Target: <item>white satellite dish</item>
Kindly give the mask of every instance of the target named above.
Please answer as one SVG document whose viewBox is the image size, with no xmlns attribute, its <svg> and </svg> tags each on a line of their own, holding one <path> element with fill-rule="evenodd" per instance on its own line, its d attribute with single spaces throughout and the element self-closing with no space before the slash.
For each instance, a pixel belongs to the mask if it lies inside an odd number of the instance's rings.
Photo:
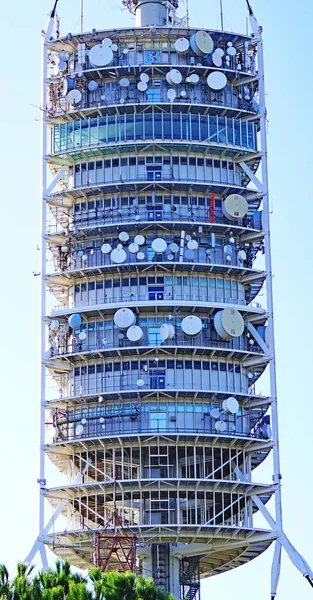
<svg viewBox="0 0 313 600">
<path fill-rule="evenodd" d="M 235 397 L 229 397 L 229 398 L 223 401 L 222 406 L 224 411 L 228 416 L 233 415 L 237 413 L 239 409 L 239 404 Z"/>
<path fill-rule="evenodd" d="M 169 339 L 169 326 L 166 324 L 162 324 L 160 328 L 160 336 L 163 341 L 167 341 L 165 340 Z"/>
<path fill-rule="evenodd" d="M 63 61 L 67 62 L 69 60 L 70 56 L 70 55 L 67 51 L 63 50 L 58 53 L 58 55 L 59 61 Z"/>
<path fill-rule="evenodd" d="M 83 434 L 84 430 L 84 428 L 82 424 L 81 423 L 77 425 L 75 429 L 75 433 L 77 436 L 81 436 Z"/>
<path fill-rule="evenodd" d="M 182 81 L 182 76 L 181 72 L 177 69 L 171 69 L 166 75 L 166 79 L 169 85 L 171 86 L 175 86 L 179 85 Z"/>
<path fill-rule="evenodd" d="M 109 243 L 106 243 L 102 244 L 101 248 L 101 252 L 104 254 L 109 254 L 111 252 L 112 248 L 110 244 Z"/>
<path fill-rule="evenodd" d="M 225 255 L 227 255 L 231 256 L 233 251 L 233 249 L 231 245 L 225 245 L 223 250 Z"/>
<path fill-rule="evenodd" d="M 180 96 L 183 98 L 185 98 L 187 94 L 188 93 L 184 90 L 183 89 L 180 93 Z"/>
<path fill-rule="evenodd" d="M 140 92 L 144 92 L 143 93 L 147 91 L 148 87 L 147 83 L 146 83 L 142 81 L 141 81 L 137 84 L 137 88 Z"/>
<path fill-rule="evenodd" d="M 66 70 L 67 72 L 68 66 L 67 62 L 63 61 L 60 61 L 58 64 L 58 69 L 60 73 L 64 73 Z"/>
<path fill-rule="evenodd" d="M 223 421 L 216 421 L 215 426 L 216 431 L 219 432 L 225 432 L 227 427 L 225 422 Z"/>
<path fill-rule="evenodd" d="M 218 408 L 214 408 L 210 410 L 210 417 L 216 420 L 220 418 L 220 410 Z"/>
<path fill-rule="evenodd" d="M 100 417 L 99 421 L 102 425 L 104 422 L 106 420 L 102 417 Z"/>
<path fill-rule="evenodd" d="M 180 38 L 178 38 L 175 43 L 175 49 L 177 53 L 182 54 L 187 54 L 189 50 L 190 44 L 188 38 L 182 37 Z"/>
<path fill-rule="evenodd" d="M 80 341 L 86 340 L 87 338 L 87 333 L 83 331 L 79 333 L 78 337 Z"/>
<path fill-rule="evenodd" d="M 89 61 L 92 67 L 96 68 L 99 67 L 110 66 L 113 61 L 113 52 L 109 44 L 98 44 L 92 47 L 89 52 Z"/>
<path fill-rule="evenodd" d="M 111 49 L 114 53 L 115 52 L 119 49 L 118 48 L 117 44 L 113 43 L 112 42 Z"/>
<path fill-rule="evenodd" d="M 125 77 L 124 77 L 120 79 L 119 82 L 120 87 L 125 88 L 129 87 L 130 83 L 129 79 Z"/>
<path fill-rule="evenodd" d="M 212 61 L 215 67 L 221 67 L 222 65 L 222 58 L 221 54 L 216 51 L 215 51 L 212 56 Z"/>
<path fill-rule="evenodd" d="M 133 242 L 134 243 L 129 244 L 128 249 L 131 254 L 137 254 L 139 251 L 139 245 L 137 243 Z"/>
<path fill-rule="evenodd" d="M 169 245 L 169 249 L 170 249 L 172 253 L 176 254 L 179 250 L 179 245 L 174 242 L 173 242 Z"/>
<path fill-rule="evenodd" d="M 239 250 L 238 255 L 237 253 L 238 260 L 242 262 L 246 261 L 247 257 L 246 252 L 243 250 Z"/>
<path fill-rule="evenodd" d="M 139 342 L 142 340 L 144 333 L 143 335 L 143 331 L 140 326 L 134 325 L 130 327 L 129 327 L 126 334 L 128 339 L 133 343 Z"/>
<path fill-rule="evenodd" d="M 104 38 L 102 41 L 102 45 L 109 46 L 107 47 L 112 47 L 112 40 L 109 38 Z"/>
<path fill-rule="evenodd" d="M 220 71 L 212 71 L 207 78 L 207 83 L 209 87 L 213 90 L 218 91 L 224 89 L 227 84 L 227 79 L 225 75 L 225 74 Z"/>
<path fill-rule="evenodd" d="M 78 104 L 82 101 L 82 94 L 79 90 L 75 89 L 72 89 L 74 90 L 71 90 L 67 93 L 66 98 L 69 103 L 74 106 Z"/>
<path fill-rule="evenodd" d="M 171 103 L 172 102 L 176 99 L 176 93 L 175 89 L 171 88 L 169 88 L 167 92 L 167 96 Z"/>
<path fill-rule="evenodd" d="M 219 56 L 223 57 L 225 53 L 223 49 L 221 48 L 216 48 L 214 52 L 214 54 L 221 55 Z"/>
<path fill-rule="evenodd" d="M 137 386 L 139 387 L 143 387 L 144 385 L 144 380 L 142 379 L 138 379 L 137 382 Z"/>
<path fill-rule="evenodd" d="M 200 318 L 194 315 L 189 315 L 183 319 L 181 326 L 184 333 L 189 336 L 192 337 L 196 336 L 201 332 L 202 328 L 202 322 Z"/>
<path fill-rule="evenodd" d="M 228 55 L 233 57 L 236 56 L 236 48 L 232 46 L 231 46 L 227 48 L 227 53 Z"/>
<path fill-rule="evenodd" d="M 149 79 L 149 75 L 146 73 L 142 73 L 140 76 L 140 80 L 144 83 L 148 83 Z"/>
<path fill-rule="evenodd" d="M 213 40 L 209 33 L 202 30 L 192 35 L 190 41 L 190 45 L 193 52 L 198 56 L 202 56 L 210 54 L 213 50 L 214 44 Z"/>
<path fill-rule="evenodd" d="M 135 324 L 136 320 L 136 319 L 135 315 L 131 309 L 127 308 L 122 308 L 118 310 L 117 311 L 114 316 L 114 322 L 115 324 L 118 328 L 123 330 L 127 329 Z"/>
<path fill-rule="evenodd" d="M 151 246 L 154 252 L 158 254 L 161 253 L 161 254 L 164 253 L 167 247 L 167 242 L 162 238 L 155 238 L 152 242 Z"/>
<path fill-rule="evenodd" d="M 68 80 L 65 78 L 63 81 L 63 87 L 62 92 L 63 96 L 66 96 L 67 95 L 69 86 L 68 85 Z"/>
<path fill-rule="evenodd" d="M 218 334 L 222 339 L 227 340 L 233 339 L 241 336 L 244 330 L 244 320 L 240 312 L 234 309 L 229 308 L 225 308 L 225 309 L 216 313 L 214 317 L 214 326 Z"/>
<path fill-rule="evenodd" d="M 139 234 L 135 236 L 134 240 L 135 244 L 138 244 L 136 245 L 141 246 L 145 244 L 145 237 L 143 235 Z"/>
<path fill-rule="evenodd" d="M 200 79 L 198 75 L 196 74 L 191 74 L 189 78 L 190 79 L 190 83 L 193 85 L 197 85 L 198 84 Z"/>
<path fill-rule="evenodd" d="M 138 252 L 136 256 L 138 258 L 136 259 L 140 261 L 145 259 L 145 254 L 142 252 Z"/>
<path fill-rule="evenodd" d="M 118 238 L 119 236 L 119 240 L 123 243 L 127 243 L 129 240 L 129 235 L 126 231 L 122 231 L 121 233 L 120 231 Z"/>
<path fill-rule="evenodd" d="M 103 397 L 101 396 L 98 397 L 98 402 L 101 403 L 103 402 Z"/>
<path fill-rule="evenodd" d="M 223 213 L 228 219 L 236 221 L 243 218 L 247 214 L 248 210 L 248 203 L 246 199 L 242 196 L 238 194 L 231 194 L 225 199 L 222 206 Z"/>
<path fill-rule="evenodd" d="M 190 250 L 197 250 L 198 248 L 198 242 L 196 240 L 192 239 L 187 242 L 187 248 Z"/>
<path fill-rule="evenodd" d="M 111 253 L 111 261 L 116 264 L 120 264 L 126 261 L 127 255 L 124 249 L 120 248 L 115 248 Z"/>
</svg>

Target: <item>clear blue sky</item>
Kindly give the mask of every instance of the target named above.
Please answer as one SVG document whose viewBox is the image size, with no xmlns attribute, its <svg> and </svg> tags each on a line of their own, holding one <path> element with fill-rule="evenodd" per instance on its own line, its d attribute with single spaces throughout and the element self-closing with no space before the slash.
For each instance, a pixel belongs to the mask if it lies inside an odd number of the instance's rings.
<svg viewBox="0 0 313 600">
<path fill-rule="evenodd" d="M 1 377 L 1 483 L 0 506 L 1 515 L 0 558 L 11 569 L 16 561 L 26 556 L 37 534 L 38 420 L 39 337 L 39 279 L 32 275 L 39 267 L 40 155 L 40 88 L 41 32 L 54 0 L 2 2 L 1 17 L 2 75 L 0 101 L 1 141 L 1 200 L 2 212 L 1 253 L 3 260 L 2 292 L 0 296 L 2 320 Z M 313 568 L 313 520 L 310 513 L 313 496 L 312 469 L 313 399 L 308 375 L 313 370 L 311 357 L 313 334 L 311 301 L 313 297 L 312 272 L 312 225 L 311 190 L 313 129 L 310 114 L 313 94 L 312 59 L 312 37 L 313 3 L 308 0 L 251 0 L 259 22 L 264 27 L 266 79 L 269 126 L 270 185 L 273 209 L 272 230 L 280 431 L 285 531 Z M 230 597 L 234 600 L 269 600 L 272 549 L 250 564 L 223 576 L 215 577 L 203 584 L 202 600 Z M 85 0 L 85 30 L 132 25 L 131 17 L 120 9 L 120 0 Z M 302 600 L 313 600 L 313 590 L 284 556 L 278 599 L 287 600 L 297 597 Z M 219 0 L 189 0 L 191 26 L 219 27 Z M 244 0 L 224 0 L 225 30 L 245 31 L 246 8 Z M 62 34 L 79 29 L 80 0 L 58 0 Z M 271 481 L 272 466 L 269 458 L 259 477 Z M 48 471 L 48 486 L 55 483 L 54 473 Z"/>
</svg>

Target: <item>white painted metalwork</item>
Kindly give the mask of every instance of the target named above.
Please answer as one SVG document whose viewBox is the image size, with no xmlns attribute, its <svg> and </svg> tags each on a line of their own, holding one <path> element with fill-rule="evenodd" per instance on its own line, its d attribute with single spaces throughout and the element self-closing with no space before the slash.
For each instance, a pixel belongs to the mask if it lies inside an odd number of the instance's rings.
<svg viewBox="0 0 313 600">
<path fill-rule="evenodd" d="M 141 27 L 53 39 L 56 1 L 43 40 L 42 135 L 41 374 L 40 402 L 39 535 L 25 562 L 30 562 L 38 550 L 46 567 L 45 545 L 80 568 L 91 564 L 94 538 L 117 511 L 125 529 L 138 537 L 138 564 L 176 597 L 199 598 L 200 578 L 220 573 L 250 560 L 275 543 L 270 596 L 275 598 L 279 579 L 282 546 L 301 573 L 313 584 L 313 573 L 283 532 L 275 359 L 267 161 L 266 116 L 262 32 L 248 3 L 253 36 L 190 29 L 174 19 L 178 2 L 126 0 L 122 3 L 150 28 L 155 50 L 144 46 Z M 273 481 L 260 485 L 252 473 L 272 453 L 274 468 Z M 64 476 L 57 488 L 47 487 L 44 456 L 48 456 Z M 256 386 L 266 368 L 270 374 L 270 395 L 259 395 Z M 170 62 L 166 45 L 175 41 L 178 54 L 177 70 Z M 260 251 L 265 253 L 265 269 L 257 270 L 253 262 Z M 254 301 L 266 280 L 266 307 Z M 48 290 L 57 298 L 58 305 L 50 310 L 46 298 Z M 45 522 L 45 499 L 53 504 L 53 516 Z M 254 512 L 264 515 L 265 529 L 255 525 Z M 264 506 L 275 496 L 275 516 Z M 219 72 L 209 56 L 218 53 Z M 215 75 L 222 75 L 223 85 L 214 82 Z M 48 396 L 46 379 L 54 385 Z"/>
</svg>

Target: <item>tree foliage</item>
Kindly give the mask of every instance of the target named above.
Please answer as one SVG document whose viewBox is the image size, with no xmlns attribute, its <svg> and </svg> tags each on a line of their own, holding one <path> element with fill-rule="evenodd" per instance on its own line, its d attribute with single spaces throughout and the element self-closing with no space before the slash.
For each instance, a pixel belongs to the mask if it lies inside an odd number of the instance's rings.
<svg viewBox="0 0 313 600">
<path fill-rule="evenodd" d="M 175 600 L 173 596 L 156 587 L 152 579 L 147 579 L 141 576 L 137 577 L 132 572 L 120 573 L 114 571 L 103 573 L 97 568 L 92 569 L 89 574 L 89 580 L 76 573 L 71 573 L 69 562 L 57 561 L 54 567 L 31 576 L 34 567 L 28 567 L 22 563 L 17 563 L 16 574 L 11 581 L 5 565 L 0 565 L 0 600 Z"/>
</svg>

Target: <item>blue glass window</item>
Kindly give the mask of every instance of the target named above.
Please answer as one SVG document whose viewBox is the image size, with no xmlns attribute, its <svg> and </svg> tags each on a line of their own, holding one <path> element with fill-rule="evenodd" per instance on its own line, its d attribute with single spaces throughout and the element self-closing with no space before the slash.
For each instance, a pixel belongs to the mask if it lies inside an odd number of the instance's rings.
<svg viewBox="0 0 313 600">
<path fill-rule="evenodd" d="M 147 50 L 144 52 L 145 64 L 149 64 L 160 63 L 160 51 L 148 50 Z"/>
</svg>

